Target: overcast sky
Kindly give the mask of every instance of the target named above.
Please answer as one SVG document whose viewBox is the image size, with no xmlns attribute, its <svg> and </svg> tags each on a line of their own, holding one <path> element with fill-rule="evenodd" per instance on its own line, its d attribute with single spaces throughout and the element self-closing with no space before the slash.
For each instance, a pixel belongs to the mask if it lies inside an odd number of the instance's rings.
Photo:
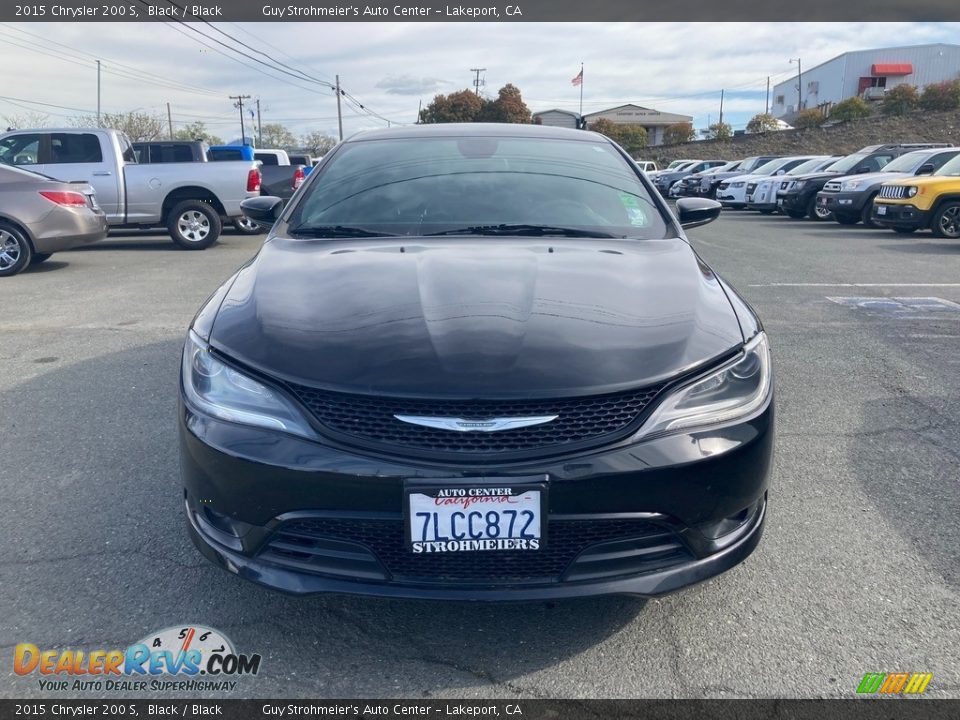
<svg viewBox="0 0 960 720">
<path fill-rule="evenodd" d="M 956 42 L 960 23 L 580 23 L 576 24 L 278 23 L 217 23 L 216 28 L 271 57 L 320 81 L 332 81 L 338 72 L 344 89 L 374 112 L 398 124 L 415 122 L 419 100 L 426 104 L 436 95 L 473 86 L 471 68 L 486 68 L 484 92 L 493 95 L 505 83 L 517 84 L 532 111 L 556 107 L 579 110 L 579 90 L 569 82 L 585 63 L 584 113 L 631 102 L 670 112 L 692 115 L 697 129 L 718 118 L 721 88 L 726 89 L 723 117 L 737 129 L 764 107 L 767 75 L 773 85 L 797 72 L 788 59 L 800 57 L 805 69 L 848 50 L 936 42 Z M 54 123 L 96 109 L 96 57 L 103 61 L 102 104 L 104 111 L 143 110 L 163 115 L 170 101 L 175 125 L 202 118 L 211 131 L 227 139 L 239 137 L 239 118 L 228 95 L 247 94 L 261 99 L 263 122 L 282 122 L 299 134 L 313 129 L 337 134 L 335 94 L 313 82 L 295 79 L 236 55 L 180 26 L 157 23 L 47 23 L 39 24 L 0 24 L 0 65 L 5 71 L 0 96 L 0 116 L 22 116 L 28 109 L 47 113 Z M 387 123 L 344 105 L 344 134 Z M 193 26 L 228 45 L 237 44 L 204 24 Z M 147 72 L 166 81 L 157 83 L 140 75 Z M 266 59 L 241 46 L 242 51 L 267 63 Z"/>
</svg>

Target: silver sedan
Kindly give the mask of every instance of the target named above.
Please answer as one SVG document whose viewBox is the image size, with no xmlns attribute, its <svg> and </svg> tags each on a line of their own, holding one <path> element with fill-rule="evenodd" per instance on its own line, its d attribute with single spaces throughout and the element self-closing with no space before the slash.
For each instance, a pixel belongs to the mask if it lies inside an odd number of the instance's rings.
<svg viewBox="0 0 960 720">
<path fill-rule="evenodd" d="M 97 204 L 93 188 L 87 182 L 63 182 L 19 168 L 0 165 L 0 277 L 15 275 L 29 266 L 47 260 L 53 253 L 100 240 L 106 236 L 108 226 L 104 213 Z"/>
</svg>

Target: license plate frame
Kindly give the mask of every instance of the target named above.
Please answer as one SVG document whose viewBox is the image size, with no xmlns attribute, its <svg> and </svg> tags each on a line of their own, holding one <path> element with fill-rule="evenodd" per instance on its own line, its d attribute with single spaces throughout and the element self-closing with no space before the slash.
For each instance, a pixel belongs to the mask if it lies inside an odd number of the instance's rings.
<svg viewBox="0 0 960 720">
<path fill-rule="evenodd" d="M 404 481 L 402 497 L 405 551 L 414 554 L 480 553 L 502 550 L 527 553 L 542 550 L 546 545 L 548 526 L 548 502 L 549 480 L 547 475 L 535 476 L 469 478 L 409 479 Z M 477 537 L 451 538 L 424 540 L 414 538 L 414 524 L 421 521 L 414 518 L 411 496 L 420 495 L 436 498 L 444 491 L 449 491 L 446 497 L 455 498 L 466 497 L 475 499 L 474 509 L 482 505 L 475 500 L 491 499 L 507 495 L 483 495 L 478 498 L 469 494 L 473 489 L 494 490 L 511 490 L 511 497 L 519 497 L 531 491 L 539 493 L 536 517 L 539 531 L 536 540 L 536 547 L 497 547 L 498 543 L 491 543 L 492 547 L 469 547 L 443 550 L 437 549 L 428 551 L 422 546 L 418 551 L 416 543 L 431 543 L 473 540 L 524 539 L 519 537 L 507 538 L 501 535 L 497 538 Z M 449 515 L 456 511 L 456 504 L 452 504 Z M 440 519 L 435 514 L 434 523 Z M 490 507 L 482 512 L 495 509 Z M 461 491 L 467 495 L 460 495 Z"/>
<path fill-rule="evenodd" d="M 876 215 L 881 216 L 883 216 L 887 214 L 887 207 L 884 205 L 877 204 L 879 205 L 876 205 Z"/>
</svg>

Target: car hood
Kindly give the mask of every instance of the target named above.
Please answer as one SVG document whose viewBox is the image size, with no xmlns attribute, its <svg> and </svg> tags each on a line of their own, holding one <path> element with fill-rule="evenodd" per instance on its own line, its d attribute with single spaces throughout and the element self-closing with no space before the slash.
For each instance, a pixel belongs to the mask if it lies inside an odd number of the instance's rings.
<svg viewBox="0 0 960 720">
<path fill-rule="evenodd" d="M 858 189 L 862 189 L 864 184 L 882 183 L 888 181 L 893 181 L 907 177 L 913 177 L 912 173 L 900 172 L 874 172 L 840 176 L 836 177 L 830 177 L 832 182 L 838 181 L 843 182 L 850 180 L 854 180 L 863 181 Z"/>
<path fill-rule="evenodd" d="M 947 175 L 947 176 L 928 175 L 920 176 L 905 176 L 901 175 L 900 177 L 892 177 L 883 184 L 898 185 L 904 185 L 922 187 L 953 181 L 955 183 L 960 182 L 960 177 Z M 888 173 L 889 177 L 894 173 Z"/>
<path fill-rule="evenodd" d="M 221 306 L 210 335 L 211 346 L 238 361 L 274 377 L 333 390 L 423 396 L 535 396 L 590 394 L 657 382 L 727 353 L 744 341 L 737 317 L 717 278 L 684 240 L 618 241 L 469 239 L 404 239 L 404 243 L 383 241 L 294 240 L 273 238 L 237 276 Z"/>
<path fill-rule="evenodd" d="M 817 173 L 812 173 L 794 176 L 790 176 L 793 181 L 813 181 L 834 179 L 843 176 L 835 172 L 815 172 Z"/>
</svg>

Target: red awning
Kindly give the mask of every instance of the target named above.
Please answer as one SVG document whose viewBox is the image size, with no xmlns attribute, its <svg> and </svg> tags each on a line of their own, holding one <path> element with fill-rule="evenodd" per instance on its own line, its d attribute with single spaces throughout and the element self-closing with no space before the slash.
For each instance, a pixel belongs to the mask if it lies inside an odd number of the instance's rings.
<svg viewBox="0 0 960 720">
<path fill-rule="evenodd" d="M 908 63 L 876 63 L 872 65 L 871 75 L 876 76 L 903 76 L 912 74 L 913 70 L 912 64 Z"/>
</svg>

